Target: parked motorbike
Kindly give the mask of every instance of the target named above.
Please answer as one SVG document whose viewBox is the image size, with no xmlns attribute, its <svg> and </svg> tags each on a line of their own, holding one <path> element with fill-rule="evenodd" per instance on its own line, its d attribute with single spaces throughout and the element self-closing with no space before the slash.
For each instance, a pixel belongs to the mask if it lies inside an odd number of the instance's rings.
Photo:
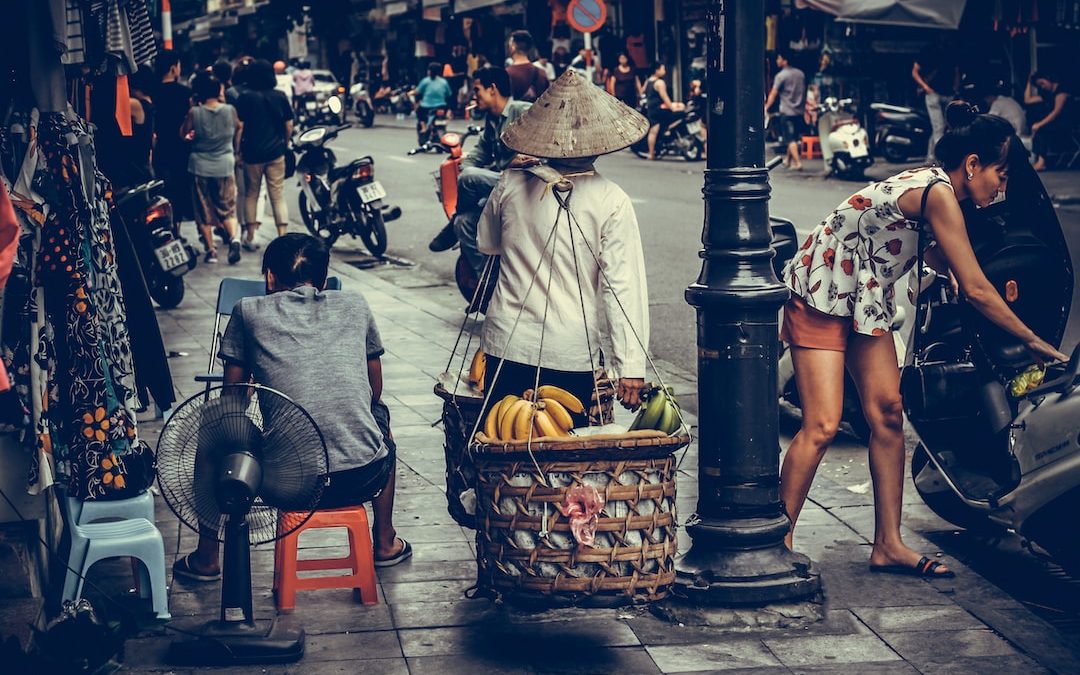
<svg viewBox="0 0 1080 675">
<path fill-rule="evenodd" d="M 872 103 L 870 107 L 873 111 L 873 132 L 875 152 L 890 162 L 901 163 L 910 159 L 923 158 L 926 154 L 932 131 L 932 127 L 926 110 L 883 103 Z"/>
<path fill-rule="evenodd" d="M 851 112 L 852 98 L 838 99 L 834 97 L 827 97 L 817 109 L 819 134 L 821 141 L 823 159 L 833 175 L 847 180 L 864 180 L 865 170 L 873 164 L 867 132 Z"/>
<path fill-rule="evenodd" d="M 314 96 L 310 96 L 297 104 L 296 125 L 298 129 L 309 129 L 319 126 L 336 126 L 346 124 L 343 100 L 337 95 L 331 95 L 323 102 L 318 102 Z"/>
<path fill-rule="evenodd" d="M 370 128 L 374 122 L 375 111 L 371 96 L 365 82 L 358 82 L 351 87 L 349 92 L 352 104 L 353 111 L 358 121 L 366 128 Z"/>
<path fill-rule="evenodd" d="M 1080 542 L 1074 525 L 1080 505 L 1080 344 L 1074 349 L 1068 363 L 1047 365 L 1040 385 L 1015 381 L 1033 362 L 1021 341 L 995 326 L 965 303 L 950 301 L 939 286 L 920 295 L 912 365 L 903 371 L 901 386 L 906 414 L 919 439 L 912 460 L 912 476 L 917 492 L 934 512 L 955 525 L 979 531 L 1012 530 L 1044 549 L 1072 574 L 1080 573 Z M 1052 205 L 1036 173 L 1028 167 L 1012 167 L 1005 200 L 984 209 L 965 209 L 972 244 L 984 273 L 1017 315 L 1041 337 L 1058 346 L 1065 334 L 1073 292 L 1074 275 L 1066 241 Z"/>
<path fill-rule="evenodd" d="M 360 238 L 369 252 L 375 256 L 382 256 L 387 249 L 388 241 L 385 223 L 401 216 L 401 208 L 383 203 L 388 193 L 374 175 L 374 159 L 370 156 L 361 157 L 342 167 L 336 165 L 336 155 L 324 145 L 348 126 L 333 127 L 316 127 L 300 134 L 293 145 L 300 156 L 297 161 L 297 173 L 300 190 L 298 206 L 303 222 L 310 232 L 332 246 L 343 233 Z"/>
<path fill-rule="evenodd" d="M 704 156 L 704 142 L 701 137 L 702 124 L 700 111 L 692 101 L 684 110 L 673 112 L 671 121 L 658 133 L 655 148 L 655 156 L 659 158 L 667 154 L 680 155 L 687 161 L 700 161 Z M 631 150 L 639 157 L 648 158 L 648 141 L 646 136 L 631 146 Z"/>
<path fill-rule="evenodd" d="M 164 309 L 170 309 L 180 305 L 185 293 L 183 276 L 197 265 L 197 254 L 179 233 L 178 224 L 174 222 L 171 203 L 159 194 L 164 186 L 164 181 L 155 180 L 144 184 L 119 191 L 114 195 L 115 207 L 129 231 L 150 296 Z"/>
<path fill-rule="evenodd" d="M 438 153 L 448 152 L 447 147 L 442 141 L 447 132 L 449 120 L 449 109 L 445 107 L 429 109 L 428 118 L 422 121 L 418 120 L 417 129 L 418 146 L 408 152 L 410 156 L 421 153 L 433 152 Z"/>
</svg>

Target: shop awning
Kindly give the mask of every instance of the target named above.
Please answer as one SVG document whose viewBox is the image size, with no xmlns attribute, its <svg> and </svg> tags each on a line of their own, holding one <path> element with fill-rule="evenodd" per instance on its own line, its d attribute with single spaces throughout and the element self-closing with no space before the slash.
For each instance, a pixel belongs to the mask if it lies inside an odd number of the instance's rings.
<svg viewBox="0 0 1080 675">
<path fill-rule="evenodd" d="M 454 7 L 454 12 L 459 13 L 469 11 L 489 6 L 501 4 L 505 0 L 455 0 Z"/>
<path fill-rule="evenodd" d="M 860 23 L 884 24 L 928 28 L 951 29 L 958 28 L 967 0 L 796 0 L 796 6 L 800 8 L 813 8 L 836 16 L 838 20 Z"/>
</svg>

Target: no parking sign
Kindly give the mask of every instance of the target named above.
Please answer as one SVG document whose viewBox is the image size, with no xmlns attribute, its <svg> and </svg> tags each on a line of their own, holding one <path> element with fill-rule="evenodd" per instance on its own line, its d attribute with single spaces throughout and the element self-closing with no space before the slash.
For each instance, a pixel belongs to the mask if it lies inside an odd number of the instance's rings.
<svg viewBox="0 0 1080 675">
<path fill-rule="evenodd" d="M 587 34 L 598 30 L 606 21 L 607 9 L 604 0 L 571 0 L 567 9 L 567 21 L 574 29 Z"/>
</svg>

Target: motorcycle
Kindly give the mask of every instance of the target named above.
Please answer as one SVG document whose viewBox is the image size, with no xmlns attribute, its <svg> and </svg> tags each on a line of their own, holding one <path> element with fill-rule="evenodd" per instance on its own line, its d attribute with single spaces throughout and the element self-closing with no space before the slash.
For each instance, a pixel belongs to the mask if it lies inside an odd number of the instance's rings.
<svg viewBox="0 0 1080 675">
<path fill-rule="evenodd" d="M 865 129 L 850 111 L 852 98 L 838 99 L 834 97 L 827 97 L 818 108 L 818 125 L 823 157 L 826 165 L 835 176 L 850 180 L 864 180 L 865 170 L 873 164 L 873 159 L 870 153 L 869 138 Z"/>
<path fill-rule="evenodd" d="M 1080 543 L 1074 524 L 1080 501 L 1080 344 L 1065 364 L 1047 364 L 1041 383 L 1016 379 L 1030 372 L 1031 357 L 1024 345 L 961 301 L 950 301 L 942 289 L 943 280 L 920 295 L 912 365 L 904 369 L 900 383 L 906 413 L 918 439 L 912 460 L 912 476 L 917 493 L 934 512 L 954 525 L 982 532 L 1013 530 L 1046 551 L 1071 574 L 1080 573 Z M 1029 167 L 1012 168 L 1005 200 L 983 209 L 965 209 L 972 244 L 984 273 L 1017 315 L 1042 338 L 1059 346 L 1068 325 L 1074 278 L 1067 244 L 1052 204 L 1037 174 Z"/>
<path fill-rule="evenodd" d="M 309 129 L 319 126 L 336 126 L 346 124 L 344 110 L 344 104 L 339 96 L 333 94 L 320 104 L 313 95 L 309 95 L 302 101 L 297 101 L 296 127 L 302 129 Z"/>
<path fill-rule="evenodd" d="M 130 234 L 150 296 L 165 310 L 179 306 L 185 294 L 185 286 L 183 276 L 197 265 L 197 253 L 179 233 L 178 224 L 174 222 L 171 203 L 159 194 L 165 183 L 160 179 L 119 191 L 114 196 L 115 206 Z"/>
<path fill-rule="evenodd" d="M 449 109 L 445 107 L 430 109 L 427 119 L 422 121 L 418 120 L 417 129 L 418 146 L 408 152 L 410 156 L 421 153 L 433 152 L 438 153 L 447 152 L 447 146 L 441 141 L 447 132 L 449 120 Z"/>
<path fill-rule="evenodd" d="M 702 129 L 701 112 L 692 101 L 685 109 L 673 112 L 671 119 L 658 135 L 655 147 L 655 156 L 659 158 L 667 154 L 680 155 L 687 161 L 697 162 L 703 159 L 705 146 L 701 134 Z M 648 143 L 647 135 L 631 146 L 631 150 L 640 158 L 648 158 Z"/>
<path fill-rule="evenodd" d="M 872 103 L 874 130 L 874 147 L 876 152 L 890 162 L 899 163 L 912 159 L 924 157 L 931 137 L 932 127 L 927 112 L 919 109 L 882 103 Z"/>
<path fill-rule="evenodd" d="M 351 87 L 349 92 L 352 103 L 353 111 L 358 121 L 366 128 L 370 128 L 374 122 L 375 111 L 371 96 L 365 82 L 358 82 Z"/>
<path fill-rule="evenodd" d="M 324 145 L 349 126 L 334 127 L 316 127 L 300 134 L 294 144 L 299 156 L 297 162 L 297 173 L 300 190 L 298 204 L 301 217 L 308 231 L 332 246 L 343 233 L 360 238 L 372 256 L 381 257 L 387 249 L 388 239 L 385 223 L 400 218 L 400 207 L 383 204 L 388 192 L 374 176 L 374 159 L 370 156 L 361 157 L 342 167 L 336 165 L 336 155 Z"/>
</svg>

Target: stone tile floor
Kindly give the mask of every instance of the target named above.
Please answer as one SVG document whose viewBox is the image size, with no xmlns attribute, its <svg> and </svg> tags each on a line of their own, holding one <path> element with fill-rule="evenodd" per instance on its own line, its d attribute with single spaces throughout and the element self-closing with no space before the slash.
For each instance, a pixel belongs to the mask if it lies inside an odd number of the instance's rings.
<svg viewBox="0 0 1080 675">
<path fill-rule="evenodd" d="M 557 610 L 532 615 L 464 595 L 475 579 L 473 533 L 454 524 L 445 509 L 441 427 L 435 425 L 442 405 L 431 392 L 435 379 L 445 368 L 460 327 L 462 302 L 450 287 L 406 288 L 393 283 L 394 269 L 360 271 L 335 254 L 333 273 L 343 278 L 345 289 L 363 292 L 375 311 L 387 352 L 384 358 L 385 392 L 399 449 L 396 523 L 400 535 L 412 542 L 416 555 L 406 564 L 378 571 L 379 605 L 362 607 L 347 590 L 300 592 L 292 619 L 301 622 L 308 634 L 306 657 L 298 664 L 230 669 L 229 673 L 339 673 L 473 675 L 480 673 L 654 673 L 719 672 L 747 674 L 842 673 L 1080 673 L 1080 662 L 1053 629 L 976 574 L 953 561 L 957 579 L 935 581 L 871 576 L 865 566 L 872 529 L 871 496 L 846 489 L 839 476 L 819 475 L 801 525 L 798 545 L 817 562 L 824 584 L 823 621 L 789 628 L 731 630 L 667 623 L 642 608 L 615 610 Z M 186 277 L 189 293 L 179 309 L 157 313 L 168 349 L 178 354 L 170 361 L 177 390 L 183 399 L 201 390 L 191 378 L 206 369 L 218 282 L 225 276 L 258 277 L 259 255 L 246 254 L 240 265 L 200 266 Z M 217 614 L 220 585 L 170 581 L 172 627 L 185 631 Z M 126 642 L 123 669 L 129 672 L 191 672 L 170 667 L 164 655 L 176 632 L 151 626 Z M 100 607 L 136 606 L 127 562 L 113 560 L 94 566 L 88 596 Z M 253 549 L 253 583 L 257 616 L 272 617 L 272 545 Z M 169 559 L 192 548 L 196 534 L 181 526 L 160 497 L 156 508 Z M 696 497 L 696 459 L 693 445 L 681 465 L 678 502 L 682 517 L 692 512 Z M 343 531 L 306 533 L 301 540 L 302 555 L 330 553 L 346 544 Z M 693 396 L 694 374 L 669 372 L 679 394 Z M 911 545 L 933 552 L 934 546 L 914 531 L 904 533 Z M 151 443 L 156 442 L 160 421 L 140 427 Z M 478 327 L 470 322 L 466 337 Z"/>
</svg>

